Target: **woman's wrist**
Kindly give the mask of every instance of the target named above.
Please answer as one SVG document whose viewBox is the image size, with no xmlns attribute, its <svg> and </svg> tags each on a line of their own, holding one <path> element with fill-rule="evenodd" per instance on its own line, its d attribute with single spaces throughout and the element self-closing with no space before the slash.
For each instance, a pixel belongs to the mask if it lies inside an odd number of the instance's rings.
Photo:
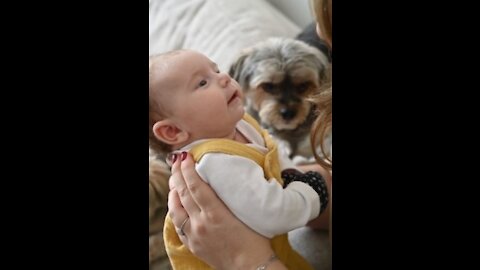
<svg viewBox="0 0 480 270">
<path fill-rule="evenodd" d="M 252 270 L 261 270 L 259 269 L 265 270 L 270 269 L 269 266 L 279 259 L 272 259 L 272 255 L 275 255 L 271 248 L 260 251 L 253 248 L 246 252 L 235 257 L 234 262 L 233 260 L 233 265 L 227 266 L 223 269 L 247 270 L 251 269 Z M 260 268 L 263 266 L 268 268 Z"/>
<path fill-rule="evenodd" d="M 286 266 L 279 260 L 278 259 L 274 261 L 272 261 L 272 263 L 264 270 L 288 270 Z"/>
<path fill-rule="evenodd" d="M 266 270 L 268 266 L 278 259 L 275 254 L 272 254 L 267 261 L 256 267 L 256 270 Z"/>
</svg>

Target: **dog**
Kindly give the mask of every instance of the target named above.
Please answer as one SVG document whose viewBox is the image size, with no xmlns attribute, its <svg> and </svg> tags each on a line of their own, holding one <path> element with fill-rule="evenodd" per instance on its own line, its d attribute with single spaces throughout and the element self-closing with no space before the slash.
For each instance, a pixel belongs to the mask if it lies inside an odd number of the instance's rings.
<svg viewBox="0 0 480 270">
<path fill-rule="evenodd" d="M 297 35 L 296 39 L 300 40 L 318 49 L 323 53 L 328 56 L 328 59 L 330 63 L 331 61 L 331 50 L 325 41 L 318 36 L 316 26 L 316 22 L 312 22 L 305 27 L 302 32 Z"/>
<path fill-rule="evenodd" d="M 324 52 L 300 40 L 289 38 L 270 38 L 262 42 L 241 51 L 229 69 L 229 73 L 241 86 L 244 92 L 245 105 L 246 111 L 256 119 L 275 138 L 288 144 L 290 159 L 297 155 L 309 158 L 313 156 L 309 141 L 309 136 L 312 124 L 317 117 L 315 105 L 309 100 L 309 96 L 321 92 L 321 86 L 326 78 L 329 59 Z"/>
</svg>

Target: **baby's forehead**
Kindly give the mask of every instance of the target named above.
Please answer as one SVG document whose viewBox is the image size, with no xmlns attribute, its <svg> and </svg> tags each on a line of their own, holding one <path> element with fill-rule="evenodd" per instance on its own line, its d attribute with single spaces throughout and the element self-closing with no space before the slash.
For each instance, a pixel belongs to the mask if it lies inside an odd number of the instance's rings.
<svg viewBox="0 0 480 270">
<path fill-rule="evenodd" d="M 178 70 L 184 73 L 190 69 L 196 66 L 215 66 L 217 65 L 206 56 L 196 51 L 190 50 L 183 50 L 173 54 L 169 55 L 165 55 L 165 56 L 158 59 L 157 60 L 155 65 L 157 66 L 156 68 L 164 72 L 169 71 L 174 71 Z"/>
<path fill-rule="evenodd" d="M 192 50 L 180 50 L 160 56 L 153 64 L 153 70 L 152 74 L 154 83 L 160 83 L 165 86 L 172 88 L 176 85 L 189 79 L 203 70 L 218 69 L 217 65 L 205 55 L 199 52 Z"/>
<path fill-rule="evenodd" d="M 211 59 L 207 56 L 206 55 L 194 50 L 183 50 L 178 54 L 176 54 L 176 58 L 180 61 L 182 61 L 184 64 L 189 66 L 194 62 L 211 66 L 216 65 Z"/>
</svg>

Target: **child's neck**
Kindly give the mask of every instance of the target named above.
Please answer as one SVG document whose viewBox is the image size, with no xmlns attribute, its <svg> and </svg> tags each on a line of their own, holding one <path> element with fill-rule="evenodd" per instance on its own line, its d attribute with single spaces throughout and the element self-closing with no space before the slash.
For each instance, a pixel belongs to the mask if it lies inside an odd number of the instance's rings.
<svg viewBox="0 0 480 270">
<path fill-rule="evenodd" d="M 240 132 L 236 129 L 235 128 L 232 138 L 232 140 L 237 141 L 241 143 L 249 143 L 249 142 L 245 136 Z"/>
<path fill-rule="evenodd" d="M 232 132 L 228 135 L 222 138 L 224 139 L 228 139 L 236 141 L 242 143 L 250 143 L 250 141 L 240 132 L 235 128 L 233 132 Z M 175 145 L 173 147 L 174 150 L 172 151 L 176 151 L 196 141 L 203 139 L 208 139 L 206 138 L 198 138 L 196 139 L 192 139 L 185 142 L 181 144 Z"/>
</svg>

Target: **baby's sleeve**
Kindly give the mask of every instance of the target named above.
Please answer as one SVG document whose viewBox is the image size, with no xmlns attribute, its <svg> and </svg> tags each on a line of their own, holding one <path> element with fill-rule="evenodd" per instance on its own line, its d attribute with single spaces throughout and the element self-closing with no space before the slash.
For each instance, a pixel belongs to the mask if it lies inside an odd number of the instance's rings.
<svg viewBox="0 0 480 270">
<path fill-rule="evenodd" d="M 199 175 L 214 189 L 217 194 L 237 218 L 259 233 L 269 238 L 303 226 L 309 221 L 317 217 L 320 211 L 320 202 L 318 194 L 309 186 L 302 182 L 293 182 L 284 189 L 275 179 L 265 179 L 262 168 L 253 161 L 244 157 L 214 153 L 209 153 L 204 155 L 200 162 L 196 166 Z"/>
</svg>

